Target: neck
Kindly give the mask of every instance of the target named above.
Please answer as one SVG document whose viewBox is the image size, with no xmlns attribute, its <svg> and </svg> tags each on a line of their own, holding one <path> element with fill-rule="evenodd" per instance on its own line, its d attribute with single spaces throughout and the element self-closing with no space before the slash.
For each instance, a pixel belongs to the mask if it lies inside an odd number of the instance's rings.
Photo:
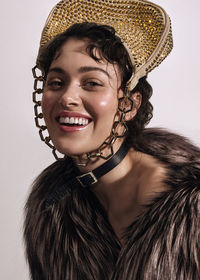
<svg viewBox="0 0 200 280">
<path fill-rule="evenodd" d="M 132 168 L 134 163 L 133 160 L 133 153 L 138 154 L 132 149 L 130 149 L 123 159 L 119 162 L 117 166 L 113 167 L 108 173 L 106 173 L 98 179 L 98 182 L 93 185 L 92 184 L 91 190 L 97 194 L 99 196 L 103 196 L 107 199 L 105 200 L 111 200 L 108 198 L 116 197 L 116 190 L 119 194 L 122 192 L 127 191 L 125 186 L 124 183 L 130 176 L 130 172 Z M 105 162 L 106 161 L 100 158 L 97 161 L 93 162 L 91 161 L 88 165 L 84 167 L 82 166 L 78 166 L 79 170 L 83 173 L 86 173 L 92 170 L 93 171 L 100 166 L 102 166 Z M 116 153 L 121 147 L 123 141 L 121 138 L 120 141 L 114 143 L 113 149 L 114 151 L 114 156 Z M 121 183 L 123 179 L 123 188 L 121 188 Z M 130 187 L 130 184 L 126 184 L 126 185 Z"/>
<path fill-rule="evenodd" d="M 128 174 L 132 167 L 132 162 L 131 157 L 132 151 L 133 150 L 129 151 L 123 160 L 114 168 L 109 172 L 103 176 L 99 179 L 99 185 L 111 185 L 116 183 L 122 179 Z"/>
<path fill-rule="evenodd" d="M 131 185 L 128 183 L 131 176 L 131 171 L 136 160 L 137 154 L 137 152 L 132 149 L 131 148 L 123 160 L 114 168 L 109 172 L 100 178 L 99 179 L 97 183 L 92 187 L 92 190 L 97 194 L 103 197 L 108 202 L 113 198 L 117 196 L 122 194 L 122 192 L 126 193 L 130 187 Z M 134 162 L 133 158 L 135 158 Z M 123 183 L 123 187 L 122 189 L 122 185 Z"/>
</svg>

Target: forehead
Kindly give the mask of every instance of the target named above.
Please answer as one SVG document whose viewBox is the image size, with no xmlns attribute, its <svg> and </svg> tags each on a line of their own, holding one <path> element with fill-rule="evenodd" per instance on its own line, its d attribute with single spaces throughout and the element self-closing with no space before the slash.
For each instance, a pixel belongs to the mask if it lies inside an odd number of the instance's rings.
<svg viewBox="0 0 200 280">
<path fill-rule="evenodd" d="M 90 43 L 88 39 L 83 39 L 69 38 L 61 47 L 57 52 L 52 62 L 53 65 L 62 64 L 62 66 L 69 66 L 71 65 L 79 67 L 84 66 L 88 66 L 99 67 L 103 69 L 108 72 L 111 77 L 117 77 L 118 81 L 120 78 L 120 72 L 117 63 L 110 63 L 104 58 L 102 56 L 99 49 L 95 48 L 93 50 L 93 55 L 99 60 L 96 60 L 90 56 L 88 50 L 87 52 L 87 48 L 89 44 Z"/>
<path fill-rule="evenodd" d="M 86 49 L 89 43 L 90 42 L 86 39 L 77 39 L 72 37 L 72 38 L 67 39 L 67 41 L 63 43 L 63 45 L 61 47 L 59 52 L 62 53 L 66 54 L 68 52 L 81 53 L 85 54 L 86 53 Z"/>
</svg>

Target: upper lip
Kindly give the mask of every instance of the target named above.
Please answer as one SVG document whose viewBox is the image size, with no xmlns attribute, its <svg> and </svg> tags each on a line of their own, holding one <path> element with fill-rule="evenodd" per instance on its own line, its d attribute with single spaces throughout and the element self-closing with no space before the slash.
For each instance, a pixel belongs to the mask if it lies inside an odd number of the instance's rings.
<svg viewBox="0 0 200 280">
<path fill-rule="evenodd" d="M 70 117 L 68 118 L 72 117 L 76 117 L 80 118 L 91 119 L 90 117 L 84 114 L 82 114 L 78 112 L 68 112 L 64 111 L 66 112 L 61 112 L 57 115 L 56 119 L 60 118 L 61 117 Z"/>
</svg>

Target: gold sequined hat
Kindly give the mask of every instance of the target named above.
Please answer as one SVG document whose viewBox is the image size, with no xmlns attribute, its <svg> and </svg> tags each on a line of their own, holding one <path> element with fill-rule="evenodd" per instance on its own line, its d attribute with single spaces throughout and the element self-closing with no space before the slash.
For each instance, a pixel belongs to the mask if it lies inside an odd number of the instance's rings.
<svg viewBox="0 0 200 280">
<path fill-rule="evenodd" d="M 40 45 L 40 49 L 53 39 L 57 35 L 63 32 L 75 23 L 88 22 L 94 22 L 98 24 L 105 24 L 114 27 L 116 33 L 120 38 L 128 52 L 131 60 L 135 68 L 135 71 L 127 84 L 129 90 L 132 90 L 136 85 L 139 79 L 152 70 L 161 63 L 170 52 L 173 46 L 172 35 L 171 31 L 170 18 L 162 8 L 155 4 L 145 0 L 66 0 L 62 0 L 53 8 L 47 20 L 43 30 Z"/>
</svg>

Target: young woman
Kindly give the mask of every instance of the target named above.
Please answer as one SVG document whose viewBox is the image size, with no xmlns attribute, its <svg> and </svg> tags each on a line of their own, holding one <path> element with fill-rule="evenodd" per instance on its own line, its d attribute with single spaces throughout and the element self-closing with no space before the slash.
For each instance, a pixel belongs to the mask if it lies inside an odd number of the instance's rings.
<svg viewBox="0 0 200 280">
<path fill-rule="evenodd" d="M 32 279 L 74 280 L 79 279 L 132 279 L 200 279 L 199 258 L 199 195 L 200 173 L 200 151 L 180 136 L 162 130 L 143 129 L 152 117 L 152 106 L 149 101 L 152 93 L 151 87 L 146 80 L 146 75 L 165 58 L 172 48 L 172 42 L 169 18 L 162 8 L 146 1 L 134 0 L 128 2 L 118 1 L 62 1 L 57 4 L 51 13 L 44 28 L 36 67 L 33 70 L 35 81 L 33 99 L 35 104 L 36 124 L 39 128 L 41 139 L 53 149 L 53 153 L 57 157 L 56 150 L 65 155 L 64 159 L 57 161 L 49 167 L 36 179 L 26 205 L 25 238 L 28 259 Z M 37 98 L 38 93 L 42 93 L 42 100 Z M 47 127 L 50 136 L 44 136 Z M 37 67 L 43 73 L 38 76 Z M 40 123 L 44 115 L 45 125 Z M 42 105 L 42 114 L 39 110 Z"/>
</svg>

